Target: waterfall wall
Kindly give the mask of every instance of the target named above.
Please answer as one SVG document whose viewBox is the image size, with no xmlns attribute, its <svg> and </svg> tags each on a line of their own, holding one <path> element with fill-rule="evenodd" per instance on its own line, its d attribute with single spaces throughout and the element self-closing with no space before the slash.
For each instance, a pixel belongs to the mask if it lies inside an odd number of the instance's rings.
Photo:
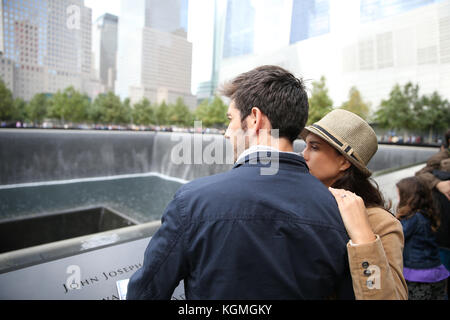
<svg viewBox="0 0 450 320">
<path fill-rule="evenodd" d="M 0 185 L 20 184 L 25 183 L 98 177 L 154 172 L 180 179 L 189 180 L 229 170 L 232 166 L 232 149 L 230 143 L 220 135 L 209 135 L 178 133 L 132 132 L 76 131 L 52 130 L 7 130 L 0 130 Z M 435 148 L 430 148 L 380 145 L 377 153 L 369 164 L 369 169 L 377 171 L 423 162 L 439 150 Z M 302 152 L 305 143 L 298 139 L 294 145 L 295 152 Z"/>
</svg>

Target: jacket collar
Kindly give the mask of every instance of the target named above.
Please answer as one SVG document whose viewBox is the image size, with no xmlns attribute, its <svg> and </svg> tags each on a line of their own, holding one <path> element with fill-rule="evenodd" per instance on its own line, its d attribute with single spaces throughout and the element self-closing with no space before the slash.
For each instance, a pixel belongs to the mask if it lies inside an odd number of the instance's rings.
<svg viewBox="0 0 450 320">
<path fill-rule="evenodd" d="M 265 145 L 255 145 L 243 151 L 239 157 L 238 158 L 237 162 L 239 162 L 239 161 L 252 153 L 257 152 L 266 152 L 270 151 L 279 152 L 279 150 L 273 147 Z"/>
<path fill-rule="evenodd" d="M 244 165 L 248 165 L 265 166 L 272 161 L 279 161 L 280 164 L 288 164 L 296 166 L 304 167 L 308 172 L 309 170 L 303 157 L 299 154 L 291 152 L 271 151 L 256 151 L 248 154 L 243 157 L 240 157 L 236 162 L 233 167 L 233 169 L 237 168 Z"/>
</svg>

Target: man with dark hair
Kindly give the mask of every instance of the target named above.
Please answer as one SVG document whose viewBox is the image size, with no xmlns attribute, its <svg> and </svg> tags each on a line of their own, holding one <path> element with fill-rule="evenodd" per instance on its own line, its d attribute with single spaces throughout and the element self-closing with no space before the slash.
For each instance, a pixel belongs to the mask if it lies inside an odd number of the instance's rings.
<svg viewBox="0 0 450 320">
<path fill-rule="evenodd" d="M 239 76 L 224 86 L 222 93 L 231 99 L 228 111 L 229 125 L 225 135 L 233 146 L 235 161 L 233 169 L 227 172 L 194 180 L 179 189 L 163 214 L 161 227 L 152 238 L 145 253 L 143 267 L 130 278 L 127 299 L 169 299 L 180 281 L 184 280 L 186 299 L 305 299 L 354 298 L 348 263 L 346 245 L 349 239 L 342 221 L 334 198 L 324 185 L 310 174 L 303 158 L 293 151 L 293 142 L 304 128 L 308 113 L 308 99 L 303 83 L 289 72 L 277 66 L 262 66 Z"/>
</svg>

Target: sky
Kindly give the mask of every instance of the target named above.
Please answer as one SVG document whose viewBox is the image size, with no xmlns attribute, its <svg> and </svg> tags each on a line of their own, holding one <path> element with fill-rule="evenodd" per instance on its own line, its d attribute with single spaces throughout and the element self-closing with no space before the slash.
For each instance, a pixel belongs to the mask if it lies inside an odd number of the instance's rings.
<svg viewBox="0 0 450 320">
<path fill-rule="evenodd" d="M 119 16 L 120 12 L 120 6 L 121 0 L 85 0 L 85 6 L 91 8 L 92 10 L 92 17 L 94 21 L 100 16 L 105 13 L 107 12 L 111 14 Z"/>
</svg>

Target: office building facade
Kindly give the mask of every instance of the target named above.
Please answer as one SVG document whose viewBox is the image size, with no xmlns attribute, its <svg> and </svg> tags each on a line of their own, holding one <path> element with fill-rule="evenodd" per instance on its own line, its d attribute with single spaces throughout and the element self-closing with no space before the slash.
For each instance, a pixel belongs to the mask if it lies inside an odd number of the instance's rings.
<svg viewBox="0 0 450 320">
<path fill-rule="evenodd" d="M 400 14 L 425 6 L 435 3 L 437 3 L 444 0 L 361 0 L 360 4 L 361 22 L 362 23 L 372 22 L 378 20 L 391 17 Z"/>
<path fill-rule="evenodd" d="M 187 39 L 187 2 L 183 0 L 163 1 L 138 0 L 131 3 L 122 0 L 121 15 L 119 22 L 119 37 L 118 68 L 116 86 L 116 91 L 123 99 L 129 97 L 132 104 L 136 103 L 145 98 L 149 99 L 152 103 L 175 103 L 178 98 L 182 98 L 185 104 L 193 110 L 196 106 L 196 97 L 191 94 L 192 45 Z M 165 18 L 160 20 L 159 16 Z"/>
<path fill-rule="evenodd" d="M 291 27 L 290 19 L 285 18 L 291 15 L 293 2 L 290 0 L 250 0 L 246 1 L 226 0 L 215 0 L 213 9 L 206 13 L 214 16 L 214 22 L 207 28 L 213 28 L 212 43 L 211 75 L 209 79 L 205 77 L 198 82 L 197 93 L 199 100 L 208 99 L 212 99 L 216 93 L 216 89 L 220 83 L 220 74 L 222 61 L 230 61 L 239 63 L 240 57 L 255 54 L 263 54 L 271 51 L 280 46 L 289 44 L 289 34 Z M 200 43 L 202 45 L 209 40 L 208 38 Z M 204 31 L 205 36 L 209 35 Z"/>
<path fill-rule="evenodd" d="M 340 1 L 329 0 L 329 32 L 287 45 L 278 48 L 272 52 L 264 54 L 255 53 L 234 59 L 224 59 L 221 66 L 219 82 L 226 81 L 243 72 L 262 64 L 276 64 L 288 69 L 298 76 L 308 80 L 306 84 L 310 89 L 312 81 L 319 80 L 321 76 L 325 76 L 330 95 L 336 107 L 346 101 L 351 87 L 356 86 L 365 101 L 370 103 L 372 112 L 376 111 L 383 99 L 387 99 L 392 88 L 397 84 L 403 85 L 410 82 L 420 85 L 420 94 L 429 94 L 435 91 L 450 100 L 450 0 L 419 1 L 399 0 L 380 1 L 370 0 L 348 0 L 345 7 Z"/>
<path fill-rule="evenodd" d="M 244 55 L 253 53 L 254 33 L 254 26 L 255 10 L 250 0 L 228 0 L 227 2 L 226 21 L 223 48 L 223 59 Z"/>
<path fill-rule="evenodd" d="M 89 86 L 91 67 L 91 44 L 92 38 L 91 27 L 92 23 L 91 9 L 84 7 L 84 0 L 0 0 L 3 26 L 2 39 L 3 57 L 14 62 L 14 72 L 13 96 L 29 100 L 37 93 L 47 93 L 52 94 L 69 86 L 93 96 Z"/>
<path fill-rule="evenodd" d="M 145 19 L 145 26 L 149 28 L 156 29 L 161 31 L 170 33 L 182 30 L 187 33 L 188 23 L 188 0 L 146 0 Z"/>
<path fill-rule="evenodd" d="M 99 79 L 104 88 L 104 91 L 109 91 L 114 92 L 115 88 L 117 61 L 118 39 L 118 17 L 107 13 L 97 19 L 94 26 L 93 36 L 94 50 L 94 67 L 97 78 Z"/>
<path fill-rule="evenodd" d="M 330 0 L 293 0 L 290 37 L 290 42 L 291 44 L 328 33 L 330 30 Z"/>
<path fill-rule="evenodd" d="M 13 92 L 14 90 L 14 63 L 15 62 L 10 59 L 5 58 L 1 52 L 0 55 L 0 77 L 1 79 L 4 83 L 7 88 Z"/>
</svg>

